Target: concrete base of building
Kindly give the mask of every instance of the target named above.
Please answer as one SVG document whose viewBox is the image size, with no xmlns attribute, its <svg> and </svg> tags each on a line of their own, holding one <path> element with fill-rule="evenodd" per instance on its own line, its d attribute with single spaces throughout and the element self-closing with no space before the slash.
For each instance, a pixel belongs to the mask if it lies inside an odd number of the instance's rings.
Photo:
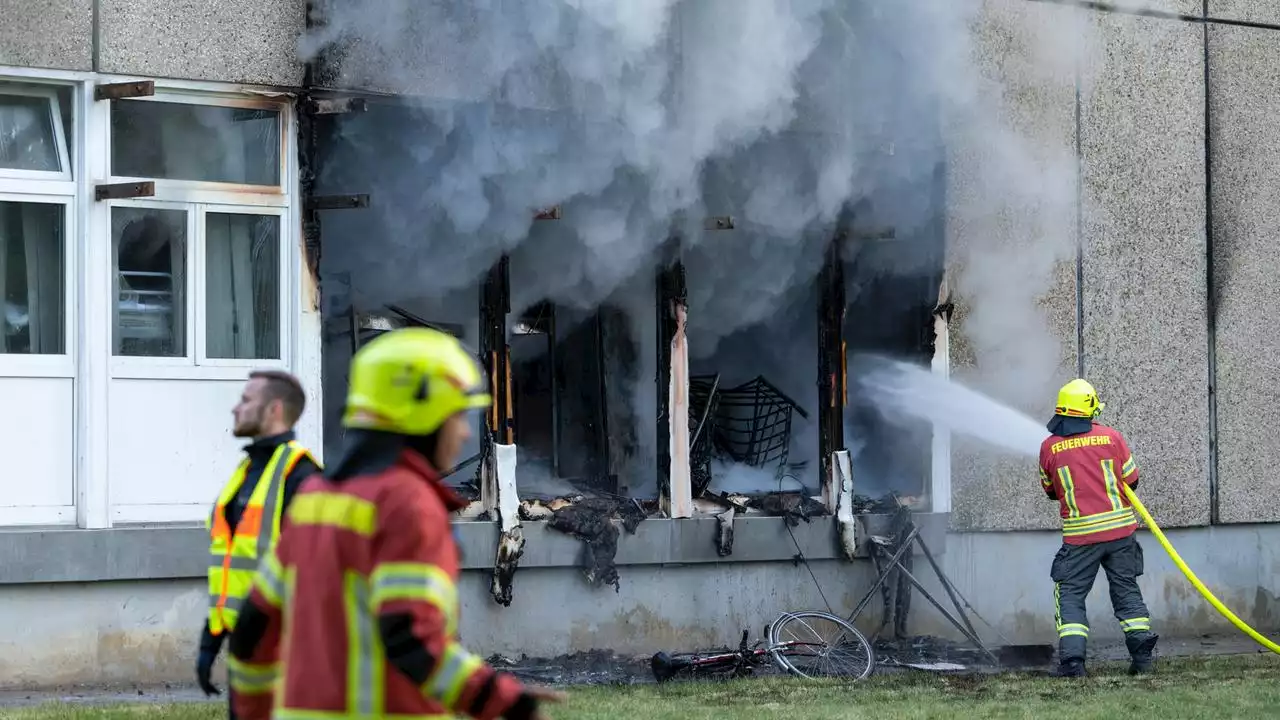
<svg viewBox="0 0 1280 720">
<path fill-rule="evenodd" d="M 690 650 L 736 643 L 744 628 L 757 636 L 768 622 L 785 610 L 825 609 L 827 601 L 837 613 L 848 614 L 875 579 L 869 560 L 842 561 L 833 545 L 825 552 L 832 521 L 824 518 L 794 530 L 816 577 L 790 559 L 796 548 L 779 523 L 763 523 L 737 533 L 742 555 L 714 562 L 713 527 L 707 526 L 707 556 L 677 563 L 680 521 L 653 521 L 647 534 L 622 535 L 619 552 L 621 589 L 589 587 L 575 562 L 577 545 L 562 536 L 546 534 L 544 547 L 560 548 L 564 563 L 536 550 L 515 576 L 513 605 L 504 609 L 490 598 L 490 574 L 472 553 L 461 583 L 464 643 L 484 655 L 551 657 L 599 648 L 636 656 L 660 650 Z M 204 582 L 197 577 L 171 579 L 0 584 L 0 616 L 12 621 L 0 625 L 0 683 L 11 689 L 85 684 L 191 682 L 196 642 L 204 611 Z M 1056 643 L 1049 564 L 1061 540 L 1052 532 L 942 533 L 932 543 L 948 575 L 991 628 L 975 618 L 975 626 L 993 644 Z M 1167 533 L 1186 561 L 1230 608 L 1261 631 L 1280 627 L 1280 604 L 1274 579 L 1280 576 L 1280 525 L 1244 525 L 1178 530 Z M 1201 598 L 1149 535 L 1143 532 L 1147 571 L 1140 582 L 1157 631 L 1167 638 L 1231 634 L 1233 629 Z M 1088 601 L 1092 636 L 1100 648 L 1122 637 L 1111 613 L 1104 577 L 1100 577 Z M 944 618 L 918 594 L 911 609 L 911 632 L 961 639 Z M 936 597 L 945 598 L 923 559 L 916 560 L 916 573 Z M 878 627 L 881 603 L 876 597 L 858 624 Z M 653 556 L 668 555 L 659 562 L 643 562 L 646 545 Z M 490 537 L 493 527 L 476 527 L 470 531 Z M 543 534 L 534 531 L 529 546 Z"/>
</svg>

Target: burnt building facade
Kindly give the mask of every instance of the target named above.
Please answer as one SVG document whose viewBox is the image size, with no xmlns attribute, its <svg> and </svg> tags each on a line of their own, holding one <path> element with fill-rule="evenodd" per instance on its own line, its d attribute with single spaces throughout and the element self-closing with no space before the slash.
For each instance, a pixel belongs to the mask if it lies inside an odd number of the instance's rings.
<svg viewBox="0 0 1280 720">
<path fill-rule="evenodd" d="M 1265 478 L 1265 391 L 1277 373 L 1255 343 L 1266 316 L 1269 164 L 1255 151 L 1272 115 L 1257 85 L 1280 19 L 1236 3 L 1166 0 L 1144 10 L 1012 0 L 882 3 L 789 2 L 649 2 L 629 14 L 541 1 L 479 9 L 460 3 L 372 3 L 356 0 L 172 3 L 135 0 L 0 2 L 0 291 L 5 304 L 0 390 L 9 401 L 0 442 L 14 469 L 0 480 L 0 608 L 41 631 L 3 638 L 0 665 L 11 684 L 185 679 L 204 607 L 205 512 L 236 459 L 228 412 L 249 369 L 278 366 L 302 377 L 311 399 L 300 438 L 323 456 L 338 451 L 347 362 L 361 344 L 392 327 L 431 325 L 461 337 L 484 363 L 496 400 L 449 481 L 474 500 L 455 520 L 464 552 L 463 636 L 484 653 L 552 655 L 595 648 L 634 652 L 725 643 L 785 610 L 855 605 L 876 577 L 870 549 L 895 510 L 909 507 L 958 587 L 1004 635 L 1032 643 L 1054 635 L 1047 565 L 1058 540 L 1029 459 L 992 448 L 992 418 L 963 403 L 896 418 L 877 383 L 887 362 L 913 367 L 941 388 L 953 377 L 1029 414 L 1048 413 L 1056 386 L 1080 373 L 1094 380 L 1143 464 L 1144 498 L 1187 558 L 1241 615 L 1265 625 L 1275 608 L 1264 582 L 1274 518 L 1247 498 Z M 1151 609 L 1176 633 L 1215 631 L 1191 597 L 1170 589 Z M 928 607 L 911 615 L 911 632 L 952 632 Z M 1182 587 L 1152 550 L 1144 583 Z M 1207 564 L 1225 542 L 1239 562 Z"/>
</svg>

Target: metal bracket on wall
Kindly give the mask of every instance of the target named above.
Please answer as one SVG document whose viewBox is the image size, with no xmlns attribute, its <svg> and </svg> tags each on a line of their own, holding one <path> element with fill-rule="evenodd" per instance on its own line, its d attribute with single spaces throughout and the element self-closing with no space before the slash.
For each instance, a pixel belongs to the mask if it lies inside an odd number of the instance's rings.
<svg viewBox="0 0 1280 720">
<path fill-rule="evenodd" d="M 146 197 L 155 197 L 155 183 L 151 181 L 139 182 L 95 185 L 95 200 L 99 201 L 108 200 L 128 199 Z"/>
<path fill-rule="evenodd" d="M 350 195 L 318 196 L 312 196 L 306 200 L 306 211 L 369 208 L 370 198 L 369 194 L 352 194 Z"/>
<path fill-rule="evenodd" d="M 96 85 L 94 89 L 94 97 L 96 101 L 124 99 L 155 96 L 155 81 L 144 81 L 103 84 Z"/>
<path fill-rule="evenodd" d="M 558 205 L 535 212 L 534 219 L 538 221 L 547 220 L 560 220 L 562 217 L 561 207 Z"/>
<path fill-rule="evenodd" d="M 705 229 L 717 231 L 722 230 L 734 230 L 736 226 L 733 216 L 725 216 L 716 216 L 707 218 L 704 225 Z"/>
</svg>

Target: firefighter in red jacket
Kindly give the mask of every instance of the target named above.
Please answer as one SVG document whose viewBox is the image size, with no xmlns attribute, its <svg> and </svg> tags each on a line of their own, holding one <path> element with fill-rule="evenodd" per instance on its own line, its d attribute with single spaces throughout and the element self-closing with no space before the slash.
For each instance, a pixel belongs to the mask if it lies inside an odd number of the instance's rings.
<svg viewBox="0 0 1280 720">
<path fill-rule="evenodd" d="M 347 430 L 343 456 L 323 474 L 308 479 L 292 502 L 278 545 L 263 561 L 230 643 L 229 674 L 242 720 L 289 720 L 468 716 L 484 720 L 541 718 L 539 702 L 560 700 L 559 693 L 525 687 L 514 676 L 497 672 L 457 642 L 459 557 L 448 515 L 465 503 L 442 483 L 437 469 L 452 466 L 470 434 L 469 411 L 490 405 L 483 374 L 475 359 L 450 335 L 420 327 L 385 333 L 360 349 L 351 365 L 349 392 L 343 422 Z"/>
<path fill-rule="evenodd" d="M 1159 637 L 1151 631 L 1151 620 L 1136 579 L 1143 573 L 1143 551 L 1134 534 L 1139 523 L 1119 483 L 1138 486 L 1138 468 L 1121 432 L 1094 421 L 1104 407 L 1092 385 L 1080 378 L 1065 385 L 1059 393 L 1054 416 L 1047 426 L 1050 435 L 1041 445 L 1039 460 L 1041 484 L 1048 497 L 1059 502 L 1064 538 L 1051 566 L 1051 577 L 1055 585 L 1056 622 L 1059 638 L 1059 676 L 1084 676 L 1089 626 L 1085 602 L 1101 566 L 1107 577 L 1113 611 L 1123 631 L 1131 659 L 1130 674 L 1149 672 L 1153 667 L 1153 652 Z"/>
</svg>

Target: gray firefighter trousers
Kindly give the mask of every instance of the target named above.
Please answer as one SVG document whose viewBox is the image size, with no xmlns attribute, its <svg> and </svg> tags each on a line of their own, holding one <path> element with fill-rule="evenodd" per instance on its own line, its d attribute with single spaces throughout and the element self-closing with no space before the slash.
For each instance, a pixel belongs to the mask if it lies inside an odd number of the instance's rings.
<svg viewBox="0 0 1280 720">
<path fill-rule="evenodd" d="M 1140 657 L 1144 643 L 1152 636 L 1150 616 L 1137 582 L 1144 569 L 1143 550 L 1134 535 L 1122 539 L 1087 545 L 1062 545 L 1051 566 L 1051 577 L 1055 585 L 1056 622 L 1059 638 L 1059 659 L 1062 664 L 1085 661 L 1089 629 L 1086 607 L 1086 598 L 1092 588 L 1100 567 L 1106 573 L 1114 615 L 1119 622 L 1125 636 L 1127 648 L 1135 661 L 1145 659 Z"/>
</svg>

